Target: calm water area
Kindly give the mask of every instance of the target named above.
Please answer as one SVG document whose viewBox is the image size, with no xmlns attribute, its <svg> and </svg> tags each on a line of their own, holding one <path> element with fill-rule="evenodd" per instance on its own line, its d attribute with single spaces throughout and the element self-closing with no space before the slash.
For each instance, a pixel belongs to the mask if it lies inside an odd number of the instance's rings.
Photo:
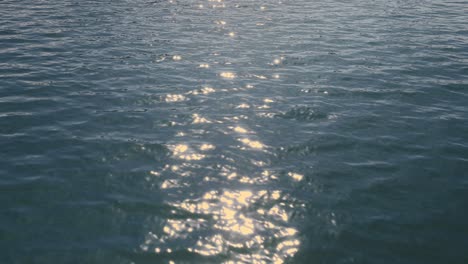
<svg viewBox="0 0 468 264">
<path fill-rule="evenodd" d="M 433 0 L 125 0 L 0 0 L 0 263 L 93 263 L 117 264 L 164 263 L 172 264 L 195 263 L 328 263 L 411 264 L 468 263 L 468 1 Z"/>
</svg>

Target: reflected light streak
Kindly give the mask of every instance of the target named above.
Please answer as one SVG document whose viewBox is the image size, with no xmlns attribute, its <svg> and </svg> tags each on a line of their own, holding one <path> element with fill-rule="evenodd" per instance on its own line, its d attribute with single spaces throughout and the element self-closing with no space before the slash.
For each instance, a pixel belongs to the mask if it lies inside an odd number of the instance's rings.
<svg viewBox="0 0 468 264">
<path fill-rule="evenodd" d="M 188 154 L 180 155 L 179 158 L 182 159 L 189 161 L 196 161 L 201 160 L 206 157 L 206 156 L 202 154 L 198 154 L 192 153 L 193 154 Z"/>
<path fill-rule="evenodd" d="M 224 3 L 222 4 L 213 4 L 212 7 L 213 9 L 220 8 L 225 8 L 226 6 Z"/>
<path fill-rule="evenodd" d="M 224 120 L 232 121 L 236 121 L 248 119 L 248 116 L 242 115 L 238 115 L 240 116 L 227 117 L 223 117 Z"/>
<path fill-rule="evenodd" d="M 215 146 L 211 144 L 204 144 L 200 146 L 200 150 L 205 151 L 211 150 L 215 149 Z"/>
<path fill-rule="evenodd" d="M 273 113 L 257 113 L 257 116 L 261 117 L 270 118 L 274 118 L 275 116 L 275 114 Z"/>
<path fill-rule="evenodd" d="M 176 145 L 173 149 L 173 154 L 177 156 L 178 155 L 187 151 L 188 150 L 188 146 L 184 144 L 178 144 L 180 145 Z"/>
<path fill-rule="evenodd" d="M 280 219 L 285 222 L 287 222 L 289 218 L 285 210 L 280 208 L 276 205 L 275 206 L 271 208 L 268 212 L 268 215 L 270 215 Z"/>
<path fill-rule="evenodd" d="M 170 180 L 167 180 L 163 181 L 163 182 L 160 187 L 161 189 L 165 189 L 176 188 L 180 187 L 179 181 L 174 179 Z"/>
<path fill-rule="evenodd" d="M 296 173 L 290 172 L 288 174 L 289 178 L 290 176 L 293 180 L 297 181 L 301 181 L 304 177 L 304 175 Z"/>
<path fill-rule="evenodd" d="M 186 100 L 186 97 L 184 95 L 174 94 L 167 94 L 164 99 L 164 101 L 169 102 L 178 102 Z"/>
<path fill-rule="evenodd" d="M 221 72 L 220 75 L 223 78 L 228 79 L 232 79 L 236 78 L 236 74 L 232 72 Z"/>
<path fill-rule="evenodd" d="M 297 237 L 298 231 L 294 228 L 286 226 L 289 220 L 285 205 L 270 203 L 282 196 L 281 190 L 274 191 L 260 190 L 256 191 L 246 190 L 233 191 L 229 190 L 222 191 L 210 191 L 195 199 L 188 199 L 174 203 L 168 204 L 195 215 L 209 215 L 213 218 L 195 217 L 184 219 L 168 219 L 162 230 L 162 236 L 157 236 L 150 232 L 145 242 L 140 248 L 148 251 L 152 243 L 158 243 L 152 251 L 156 253 L 172 252 L 171 248 L 161 248 L 168 241 L 193 237 L 198 241 L 186 249 L 189 251 L 204 256 L 216 256 L 220 254 L 228 254 L 232 256 L 230 260 L 224 263 L 282 263 L 288 258 L 293 256 L 299 250 L 300 242 Z M 206 229 L 214 231 L 204 236 L 200 234 L 206 233 Z M 252 206 L 253 207 L 261 207 L 252 211 Z M 275 237 L 273 241 L 270 236 Z M 237 251 L 232 251 L 233 247 Z"/>
<path fill-rule="evenodd" d="M 187 94 L 191 94 L 195 95 L 204 94 L 204 95 L 216 92 L 216 90 L 214 88 L 210 87 L 204 87 L 200 89 L 197 89 L 187 92 Z"/>
<path fill-rule="evenodd" d="M 177 157 L 177 158 L 189 161 L 197 161 L 202 159 L 206 157 L 206 156 L 202 154 L 194 153 L 190 151 L 188 146 L 184 144 L 177 144 L 179 145 L 172 146 L 172 148 L 173 156 Z"/>
<path fill-rule="evenodd" d="M 249 146 L 250 148 L 257 149 L 262 149 L 266 146 L 259 141 L 254 141 L 247 138 L 243 138 L 238 140 L 243 143 L 245 145 Z"/>
<path fill-rule="evenodd" d="M 250 105 L 243 103 L 237 106 L 235 107 L 238 108 L 250 108 Z"/>
<path fill-rule="evenodd" d="M 268 109 L 271 107 L 265 104 L 264 105 L 258 106 L 257 109 Z"/>
<path fill-rule="evenodd" d="M 234 127 L 232 128 L 235 132 L 243 134 L 247 133 L 249 132 L 245 129 L 239 126 Z"/>
<path fill-rule="evenodd" d="M 267 77 L 263 75 L 260 75 L 252 74 L 252 76 L 257 78 L 260 79 L 264 80 L 268 78 Z"/>
<path fill-rule="evenodd" d="M 193 114 L 192 117 L 193 119 L 192 124 L 209 123 L 210 123 L 212 122 L 207 119 L 197 114 Z"/>
<path fill-rule="evenodd" d="M 270 64 L 274 65 L 278 65 L 282 64 L 283 60 L 284 62 L 285 57 L 283 56 L 282 56 L 279 58 L 274 59 L 272 63 Z"/>
<path fill-rule="evenodd" d="M 266 165 L 266 162 L 259 160 L 251 160 L 251 162 L 254 166 L 255 165 L 259 167 L 262 167 Z"/>
<path fill-rule="evenodd" d="M 210 87 L 204 87 L 203 89 L 202 87 L 202 92 L 203 94 L 207 94 L 215 92 L 215 89 L 214 89 Z"/>
</svg>

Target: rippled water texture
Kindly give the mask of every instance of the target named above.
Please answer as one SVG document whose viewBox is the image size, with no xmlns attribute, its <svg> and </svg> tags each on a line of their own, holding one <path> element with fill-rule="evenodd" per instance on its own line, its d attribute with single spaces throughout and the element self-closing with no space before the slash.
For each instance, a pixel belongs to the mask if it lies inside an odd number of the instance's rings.
<svg viewBox="0 0 468 264">
<path fill-rule="evenodd" d="M 468 110 L 468 3 L 464 1 L 420 0 L 294 1 L 208 0 L 22 1 L 2 0 L 0 6 L 0 263 L 468 263 Z"/>
</svg>

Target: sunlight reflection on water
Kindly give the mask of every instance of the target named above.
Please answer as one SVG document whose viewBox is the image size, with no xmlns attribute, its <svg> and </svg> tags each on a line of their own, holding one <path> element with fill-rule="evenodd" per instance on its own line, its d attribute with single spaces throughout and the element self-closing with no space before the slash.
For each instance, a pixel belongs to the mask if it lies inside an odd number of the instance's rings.
<svg viewBox="0 0 468 264">
<path fill-rule="evenodd" d="M 388 263 L 396 258 L 403 263 L 463 262 L 463 246 L 468 243 L 460 233 L 466 225 L 466 176 L 468 122 L 466 1 L 388 1 L 382 0 L 336 1 L 170 0 L 64 1 L 2 0 L 0 11 L 0 198 L 2 202 L 0 263 L 179 263 L 309 263 Z M 416 252 L 407 235 L 419 233 Z M 434 248 L 440 258 L 432 258 Z"/>
<path fill-rule="evenodd" d="M 159 171 L 151 171 L 151 175 L 159 179 L 160 191 L 179 194 L 164 202 L 173 209 L 171 215 L 165 219 L 162 228 L 149 230 L 145 241 L 141 246 L 142 250 L 159 254 L 171 254 L 182 251 L 207 257 L 221 257 L 223 263 L 283 263 L 286 259 L 295 255 L 301 244 L 297 231 L 290 222 L 293 211 L 305 205 L 286 192 L 269 185 L 278 180 L 280 175 L 268 168 L 269 147 L 256 132 L 256 125 L 245 122 L 251 117 L 251 109 L 256 110 L 255 115 L 262 118 L 271 118 L 275 113 L 267 112 L 277 101 L 272 97 L 265 97 L 249 102 L 237 102 L 232 105 L 232 109 L 236 109 L 236 114 L 217 115 L 216 108 L 202 111 L 195 111 L 183 120 L 170 120 L 171 124 L 179 129 L 173 142 L 166 145 L 172 154 L 172 162 Z M 265 82 L 280 78 L 279 73 L 250 73 L 239 69 L 237 65 L 228 60 L 222 61 L 215 59 L 222 56 L 222 50 L 212 51 L 210 58 L 195 63 L 192 67 L 204 72 L 216 73 L 221 81 L 229 81 L 230 85 L 223 87 L 218 85 L 214 88 L 208 85 L 187 92 L 169 93 L 161 100 L 167 104 L 196 102 L 201 96 L 206 100 L 217 100 L 245 91 L 256 92 L 254 83 Z M 191 193 L 192 178 L 201 180 L 207 184 L 223 181 L 239 184 L 244 187 L 222 186 L 205 192 L 197 196 Z M 239 31 L 224 19 L 216 18 L 213 25 L 227 40 L 236 41 Z M 237 164 L 238 159 L 231 154 L 232 149 L 252 157 L 246 161 L 259 171 L 255 174 L 245 173 L 243 168 Z M 209 4 L 198 4 L 200 8 L 208 7 L 216 11 L 227 7 L 223 0 L 208 0 Z M 214 166 L 207 161 L 215 157 L 226 162 L 217 163 L 218 175 L 199 175 L 199 171 L 210 171 Z M 172 56 L 172 63 L 191 63 L 191 54 L 180 53 Z M 303 180 L 304 175 L 294 172 L 287 172 L 284 177 L 295 183 Z M 280 67 L 285 60 L 285 56 L 277 56 L 264 67 Z M 200 137 L 206 134 L 224 138 L 215 141 L 208 137 Z M 266 6 L 256 6 L 259 10 L 266 11 Z M 255 25 L 264 25 L 263 21 Z M 231 68 L 220 68 L 228 65 Z"/>
<path fill-rule="evenodd" d="M 285 194 L 278 190 L 274 191 L 261 190 L 257 191 L 245 190 L 225 190 L 221 191 L 210 191 L 198 198 L 192 199 L 186 199 L 177 203 L 169 203 L 175 208 L 191 214 L 195 217 L 184 219 L 168 219 L 160 235 L 150 232 L 145 243 L 141 246 L 144 250 L 158 253 L 162 251 L 170 253 L 176 249 L 162 247 L 169 241 L 189 237 L 200 237 L 194 244 L 185 250 L 192 252 L 205 256 L 214 256 L 225 254 L 229 251 L 248 252 L 235 254 L 231 260 L 224 261 L 227 263 L 283 263 L 285 259 L 293 255 L 297 252 L 300 245 L 296 229 L 288 226 L 289 216 L 287 211 L 292 206 L 285 203 Z M 205 229 L 212 229 L 212 234 L 207 236 L 199 236 Z"/>
</svg>

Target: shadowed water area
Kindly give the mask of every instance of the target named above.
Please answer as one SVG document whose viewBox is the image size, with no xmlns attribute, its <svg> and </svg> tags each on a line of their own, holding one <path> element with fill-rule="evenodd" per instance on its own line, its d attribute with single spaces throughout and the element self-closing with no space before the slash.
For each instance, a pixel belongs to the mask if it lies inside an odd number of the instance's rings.
<svg viewBox="0 0 468 264">
<path fill-rule="evenodd" d="M 0 6 L 0 263 L 387 263 L 468 263 L 468 24 L 468 3 L 464 1 L 420 0 L 295 1 L 207 0 L 23 1 L 3 0 Z"/>
</svg>

